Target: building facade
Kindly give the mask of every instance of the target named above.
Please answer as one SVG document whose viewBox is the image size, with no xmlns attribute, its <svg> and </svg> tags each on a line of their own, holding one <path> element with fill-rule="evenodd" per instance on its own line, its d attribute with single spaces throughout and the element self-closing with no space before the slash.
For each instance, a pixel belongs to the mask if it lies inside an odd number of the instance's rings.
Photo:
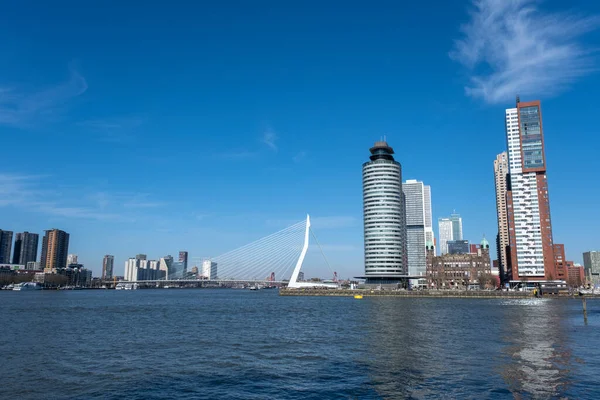
<svg viewBox="0 0 600 400">
<path fill-rule="evenodd" d="M 516 108 L 507 109 L 505 114 L 508 151 L 509 175 L 506 203 L 509 229 L 509 241 L 510 255 L 507 261 L 510 265 L 510 272 L 507 278 L 514 281 L 533 280 L 550 280 L 556 278 L 552 231 L 544 149 L 541 107 L 539 101 L 521 102 L 517 99 Z"/>
<path fill-rule="evenodd" d="M 509 229 L 507 207 L 507 192 L 509 172 L 508 157 L 507 151 L 500 154 L 499 153 L 494 161 L 494 177 L 496 198 L 497 218 L 498 231 L 497 238 L 497 255 L 499 263 L 499 273 L 502 281 L 505 281 L 507 274 L 509 274 Z"/>
<path fill-rule="evenodd" d="M 42 246 L 41 267 L 45 270 L 53 270 L 59 268 L 65 268 L 67 265 L 67 261 L 69 242 L 69 234 L 61 230 L 55 229 L 50 230 L 46 230 L 43 239 Z"/>
<path fill-rule="evenodd" d="M 105 255 L 103 259 L 102 270 L 102 280 L 109 280 L 113 278 L 114 260 L 114 256 L 112 255 Z"/>
<path fill-rule="evenodd" d="M 367 283 L 390 282 L 400 279 L 407 274 L 407 254 L 405 202 L 402 187 L 402 180 L 401 165 L 393 157 L 394 151 L 385 141 L 377 142 L 370 150 L 370 161 L 363 164 L 362 170 L 363 186 L 364 242 L 365 264 L 365 275 Z"/>
<path fill-rule="evenodd" d="M 489 244 L 485 238 L 481 241 L 481 254 L 446 254 L 439 256 L 435 255 L 432 243 L 428 243 L 427 250 L 427 284 L 429 288 L 436 289 L 465 289 L 470 287 L 489 288 L 494 288 L 498 284 L 497 279 L 492 273 L 489 251 Z"/>
<path fill-rule="evenodd" d="M 37 255 L 39 240 L 39 235 L 35 233 L 30 233 L 26 231 L 26 232 L 16 234 L 13 255 L 13 264 L 21 264 L 26 265 L 31 262 L 35 262 L 37 259 Z"/>
<path fill-rule="evenodd" d="M 185 277 L 187 275 L 188 265 L 188 252 L 186 251 L 180 251 L 179 254 L 179 263 L 181 263 L 182 267 L 182 275 Z"/>
<path fill-rule="evenodd" d="M 440 255 L 448 254 L 448 242 L 454 240 L 453 235 L 453 224 L 450 218 L 438 218 L 438 229 L 440 248 Z"/>
<path fill-rule="evenodd" d="M 67 259 L 67 266 L 71 265 L 72 264 L 78 264 L 78 258 L 77 254 L 68 254 Z"/>
<path fill-rule="evenodd" d="M 204 260 L 202 264 L 202 277 L 205 279 L 215 280 L 218 278 L 217 271 L 217 263 L 210 260 Z"/>
<path fill-rule="evenodd" d="M 594 285 L 600 285 L 600 251 L 591 251 L 583 253 L 583 258 L 584 264 L 585 274 L 590 283 Z"/>
<path fill-rule="evenodd" d="M 11 254 L 12 244 L 13 232 L 11 231 L 0 230 L 0 264 L 11 264 Z"/>
<path fill-rule="evenodd" d="M 432 225 L 431 196 L 431 187 L 416 180 L 407 180 L 402 186 L 403 193 L 405 197 L 406 221 L 407 243 L 408 276 L 425 276 L 426 268 L 426 243 L 434 241 Z M 413 286 L 419 282 L 412 282 Z"/>
</svg>

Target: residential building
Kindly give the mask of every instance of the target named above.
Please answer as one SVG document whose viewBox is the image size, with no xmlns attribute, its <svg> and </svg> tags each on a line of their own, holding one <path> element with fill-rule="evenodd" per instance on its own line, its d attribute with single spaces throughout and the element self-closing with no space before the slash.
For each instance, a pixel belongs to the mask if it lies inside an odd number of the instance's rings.
<svg viewBox="0 0 600 400">
<path fill-rule="evenodd" d="M 69 234 L 61 230 L 55 229 L 46 230 L 43 239 L 42 246 L 41 267 L 48 272 L 59 268 L 63 268 L 67 266 L 67 261 L 69 242 Z"/>
<path fill-rule="evenodd" d="M 26 265 L 30 262 L 35 262 L 37 259 L 37 255 L 39 239 L 39 235 L 35 233 L 30 233 L 26 231 L 26 232 L 16 234 L 14 249 L 13 254 L 13 264 L 21 264 Z"/>
<path fill-rule="evenodd" d="M 580 287 L 585 285 L 586 281 L 585 271 L 584 267 L 578 264 L 572 264 L 567 267 L 567 281 L 570 286 L 575 287 Z"/>
<path fill-rule="evenodd" d="M 26 270 L 33 270 L 38 271 L 42 269 L 41 267 L 41 263 L 37 261 L 28 261 L 26 265 Z"/>
<path fill-rule="evenodd" d="M 102 270 L 102 280 L 108 280 L 113 279 L 114 255 L 105 255 L 103 259 Z"/>
<path fill-rule="evenodd" d="M 506 277 L 509 272 L 510 264 L 508 263 L 509 255 L 509 229 L 507 207 L 507 191 L 509 174 L 508 155 L 507 151 L 500 154 L 499 153 L 494 161 L 494 176 L 496 199 L 498 233 L 496 242 L 497 246 L 497 255 L 499 263 L 499 270 L 502 281 L 506 281 Z"/>
<path fill-rule="evenodd" d="M 554 275 L 549 275 L 548 278 L 550 280 L 562 280 L 566 281 L 568 277 L 567 264 L 565 253 L 564 244 L 558 244 L 554 243 L 553 246 L 554 268 Z"/>
<path fill-rule="evenodd" d="M 448 248 L 448 254 L 471 254 L 468 240 L 453 240 L 447 242 Z"/>
<path fill-rule="evenodd" d="M 0 264 L 11 264 L 11 254 L 12 244 L 13 232 L 11 231 L 0 230 Z"/>
<path fill-rule="evenodd" d="M 541 107 L 539 101 L 522 102 L 517 98 L 516 108 L 507 109 L 505 114 L 508 151 L 509 175 L 506 202 L 509 230 L 510 257 L 507 261 L 510 265 L 508 279 L 514 281 L 548 280 L 557 276 L 553 251 L 553 241 L 545 157 Z"/>
<path fill-rule="evenodd" d="M 583 253 L 583 257 L 585 274 L 588 280 L 589 279 L 591 284 L 596 285 L 600 285 L 600 251 L 590 251 Z"/>
<path fill-rule="evenodd" d="M 432 214 L 431 207 L 431 187 L 416 180 L 407 180 L 402 186 L 402 190 L 405 197 L 406 221 L 407 243 L 408 276 L 417 276 L 425 276 L 426 268 L 426 243 L 430 242 L 433 243 Z M 415 279 L 410 282 L 414 286 L 420 283 Z M 425 285 L 424 278 L 422 284 Z"/>
<path fill-rule="evenodd" d="M 453 224 L 451 218 L 438 218 L 438 232 L 440 244 L 440 254 L 442 255 L 448 253 L 448 242 L 454 240 L 453 235 Z"/>
<path fill-rule="evenodd" d="M 210 260 L 204 260 L 202 264 L 202 277 L 205 279 L 215 280 L 218 278 L 217 271 L 217 263 Z"/>
<path fill-rule="evenodd" d="M 398 283 L 407 273 L 407 265 L 406 220 L 405 201 L 402 188 L 402 178 L 401 165 L 393 158 L 394 150 L 384 141 L 377 142 L 370 150 L 370 161 L 364 163 L 362 168 L 363 190 L 364 236 L 365 274 L 366 284 L 391 284 Z"/>
<path fill-rule="evenodd" d="M 153 260 L 148 260 L 144 258 L 135 256 L 137 258 L 130 258 L 125 263 L 125 268 L 124 281 L 132 281 L 153 280 L 166 279 L 167 271 L 161 268 L 161 261 Z"/>
<path fill-rule="evenodd" d="M 454 288 L 465 289 L 470 287 L 487 288 L 493 288 L 498 286 L 498 279 L 492 272 L 489 251 L 489 244 L 485 238 L 481 242 L 481 254 L 444 254 L 440 256 L 436 256 L 431 242 L 427 244 L 427 283 L 429 288 L 440 289 L 449 289 Z"/>
</svg>

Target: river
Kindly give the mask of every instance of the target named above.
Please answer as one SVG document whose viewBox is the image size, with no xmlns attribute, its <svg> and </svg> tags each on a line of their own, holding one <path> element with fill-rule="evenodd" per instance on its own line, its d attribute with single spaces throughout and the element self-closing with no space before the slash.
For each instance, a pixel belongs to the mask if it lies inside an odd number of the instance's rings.
<svg viewBox="0 0 600 400">
<path fill-rule="evenodd" d="M 0 292 L 0 398 L 29 399 L 364 399 L 442 398 L 459 399 L 600 398 L 600 300 L 588 300 L 588 324 L 584 322 L 581 300 L 553 299 L 452 299 L 301 297 L 279 297 L 276 290 L 192 289 L 113 291 L 109 290 Z"/>
</svg>

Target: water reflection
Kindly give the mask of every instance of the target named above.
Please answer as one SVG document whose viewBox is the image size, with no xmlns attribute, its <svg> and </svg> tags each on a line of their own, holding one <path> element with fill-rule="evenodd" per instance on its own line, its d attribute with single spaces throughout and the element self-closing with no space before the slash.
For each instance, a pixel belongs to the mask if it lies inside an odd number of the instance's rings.
<svg viewBox="0 0 600 400">
<path fill-rule="evenodd" d="M 538 300 L 524 300 L 502 305 L 509 310 L 505 323 L 504 341 L 508 344 L 503 350 L 506 357 L 505 363 L 500 366 L 500 372 L 515 398 L 538 398 L 559 397 L 565 392 L 569 383 L 569 376 L 572 360 L 572 356 L 564 326 L 567 316 L 566 302 L 562 301 L 536 299 Z"/>
</svg>

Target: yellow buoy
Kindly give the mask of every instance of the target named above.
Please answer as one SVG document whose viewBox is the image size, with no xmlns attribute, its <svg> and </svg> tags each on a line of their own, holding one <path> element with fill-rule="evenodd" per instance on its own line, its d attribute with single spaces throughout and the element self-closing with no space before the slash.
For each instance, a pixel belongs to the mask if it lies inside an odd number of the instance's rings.
<svg viewBox="0 0 600 400">
<path fill-rule="evenodd" d="M 353 296 L 355 297 L 353 298 L 358 299 L 362 299 L 363 297 L 363 295 L 357 294 Z"/>
</svg>

